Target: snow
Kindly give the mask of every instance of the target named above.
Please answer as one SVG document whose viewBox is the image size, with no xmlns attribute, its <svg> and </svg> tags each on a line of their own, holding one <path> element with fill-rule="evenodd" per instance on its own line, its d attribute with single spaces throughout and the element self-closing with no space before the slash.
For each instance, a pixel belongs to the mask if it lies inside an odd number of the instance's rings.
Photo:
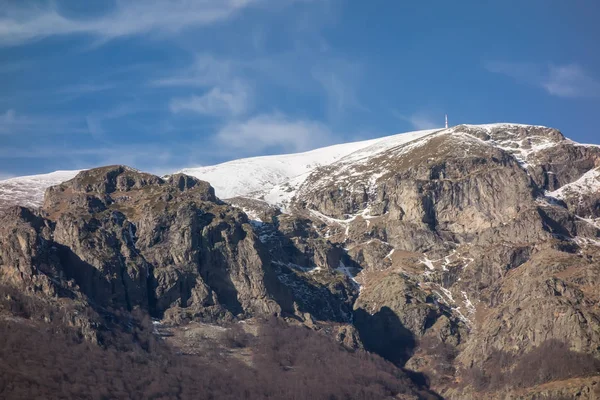
<svg viewBox="0 0 600 400">
<path fill-rule="evenodd" d="M 529 127 L 542 128 L 547 128 L 546 126 L 538 125 L 521 124 L 517 123 L 511 123 L 505 122 L 503 123 L 481 124 L 480 125 L 464 124 L 462 125 L 471 128 L 478 128 L 485 129 L 491 131 L 492 129 L 503 128 L 520 127 L 525 128 Z"/>
<path fill-rule="evenodd" d="M 512 137 L 515 139 L 505 138 L 499 138 L 492 136 L 489 140 L 481 141 L 501 149 L 513 155 L 513 156 L 525 170 L 532 164 L 532 155 L 534 155 L 542 150 L 553 147 L 560 143 L 568 142 L 574 144 L 570 139 L 558 140 L 554 140 L 544 135 L 539 135 L 529 134 L 525 137 L 519 136 L 509 130 L 512 128 L 533 128 L 550 129 L 544 126 L 540 126 L 506 123 L 495 123 L 497 124 L 474 125 L 463 125 L 471 129 L 478 129 L 483 130 L 490 135 L 495 131 L 505 130 L 500 132 L 508 137 Z"/>
<path fill-rule="evenodd" d="M 349 154 L 383 139 L 374 139 L 365 141 L 347 143 L 316 149 L 308 152 L 279 155 L 256 157 L 235 160 L 211 166 L 184 169 L 179 172 L 210 182 L 215 189 L 217 196 L 224 199 L 264 190 L 295 177 L 308 173 L 320 166 L 328 165 Z"/>
<path fill-rule="evenodd" d="M 179 171 L 209 182 L 215 189 L 217 196 L 223 199 L 242 196 L 263 200 L 270 204 L 281 207 L 284 212 L 295 196 L 307 190 L 313 190 L 322 185 L 338 182 L 348 190 L 367 190 L 369 196 L 376 196 L 377 180 L 387 172 L 383 167 L 376 170 L 361 168 L 375 157 L 385 152 L 390 152 L 395 158 L 411 154 L 411 150 L 424 145 L 431 139 L 439 135 L 460 133 L 460 129 L 455 127 L 448 129 L 438 129 L 409 132 L 368 140 L 335 145 L 300 153 L 246 158 L 215 165 L 184 169 Z M 48 187 L 73 178 L 80 171 L 59 171 L 48 174 L 13 178 L 0 181 L 0 203 L 38 206 L 42 203 L 44 190 Z M 506 128 L 509 134 L 505 139 L 484 141 L 489 145 L 501 148 L 512 153 L 525 168 L 531 163 L 531 155 L 541 150 L 555 145 L 555 142 L 544 136 L 529 136 L 524 139 L 510 135 L 510 128 L 532 126 L 508 123 L 497 123 L 482 125 L 466 125 L 467 127 L 489 131 Z M 329 179 L 319 179 L 313 173 L 320 167 L 326 167 L 330 169 L 326 174 Z M 309 177 L 316 180 L 312 182 L 307 181 Z M 347 187 L 350 181 L 353 187 Z M 569 140 L 570 144 L 579 145 Z"/>
<path fill-rule="evenodd" d="M 286 213 L 286 207 L 290 202 L 303 182 L 305 181 L 310 174 L 310 172 L 297 176 L 282 184 L 274 185 L 274 186 L 263 191 L 257 192 L 250 194 L 252 197 L 261 198 L 269 204 L 279 207 Z"/>
<path fill-rule="evenodd" d="M 600 147 L 600 144 L 585 144 L 573 142 L 575 143 L 572 143 L 576 146 L 585 147 L 596 147 L 596 148 Z"/>
<path fill-rule="evenodd" d="M 438 284 L 431 284 L 438 288 L 441 292 L 434 290 L 433 291 L 441 302 L 447 305 L 454 314 L 469 327 L 470 327 L 472 323 L 470 319 L 465 316 L 461 311 L 461 306 L 456 306 L 456 302 L 453 297 L 451 291 Z M 469 300 L 465 292 L 461 292 L 464 298 L 464 304 L 467 309 L 467 313 L 470 315 L 474 314 L 475 308 Z"/>
<path fill-rule="evenodd" d="M 433 261 L 426 257 L 424 257 L 424 259 L 420 261 L 430 270 L 432 271 L 436 269 L 435 268 L 433 264 Z"/>
<path fill-rule="evenodd" d="M 392 255 L 393 255 L 395 251 L 394 247 L 386 256 L 385 258 L 388 259 L 392 260 L 390 259 L 392 259 Z"/>
<path fill-rule="evenodd" d="M 600 219 L 586 218 L 585 218 L 575 215 L 576 218 L 589 224 L 600 230 Z"/>
<path fill-rule="evenodd" d="M 600 191 L 600 169 L 592 169 L 575 181 L 565 185 L 554 191 L 545 193 L 547 197 L 559 199 L 564 199 L 573 194 L 579 195 L 594 192 Z"/>
<path fill-rule="evenodd" d="M 75 177 L 81 170 L 72 170 L 70 171 L 57 171 L 45 174 L 16 177 L 0 181 L 0 205 L 20 205 L 30 207 L 38 207 L 42 205 L 44 193 L 47 188 L 69 180 Z"/>
<path fill-rule="evenodd" d="M 356 163 L 370 158 L 386 150 L 412 141 L 440 130 L 426 130 L 399 134 L 386 137 L 325 147 L 302 153 L 257 157 L 236 160 L 212 166 L 184 169 L 178 172 L 187 174 L 209 182 L 214 187 L 217 196 L 224 199 L 251 194 L 255 197 L 262 196 L 264 200 L 273 205 L 284 206 L 288 203 L 305 180 L 316 168 L 330 165 L 340 160 L 346 165 Z"/>
<path fill-rule="evenodd" d="M 447 289 L 440 285 L 439 287 L 440 289 L 444 294 L 450 301 L 450 302 L 455 303 L 455 301 L 451 292 Z"/>
<path fill-rule="evenodd" d="M 466 292 L 465 291 L 461 291 L 462 296 L 463 295 L 465 306 L 466 307 L 469 314 L 473 314 L 476 312 L 476 308 L 475 307 L 472 303 L 468 297 Z"/>
<path fill-rule="evenodd" d="M 590 245 L 595 246 L 599 246 L 600 248 L 600 240 L 593 239 L 584 237 L 577 236 L 572 239 L 573 241 L 574 242 L 580 246 L 586 247 L 586 246 Z"/>
<path fill-rule="evenodd" d="M 385 175 L 388 171 L 384 169 L 374 170 L 369 168 L 365 169 L 362 167 L 370 163 L 373 158 L 385 152 L 392 152 L 394 157 L 398 157 L 426 144 L 432 138 L 438 135 L 451 133 L 453 130 L 441 130 L 428 130 L 405 133 L 384 138 L 376 143 L 352 153 L 330 165 L 331 173 L 328 173 L 326 179 L 318 179 L 307 185 L 302 186 L 299 191 L 302 193 L 309 191 L 336 184 L 340 186 L 340 189 L 347 189 L 351 191 L 355 189 L 362 191 L 364 187 L 371 196 L 375 194 L 376 183 L 378 179 Z M 350 182 L 353 187 L 347 187 Z"/>
<path fill-rule="evenodd" d="M 355 278 L 349 270 L 340 259 L 338 270 L 345 274 L 353 283 L 355 287 L 359 289 L 360 292 L 362 288 L 361 284 L 355 279 Z"/>
<path fill-rule="evenodd" d="M 433 130 L 426 130 L 409 132 L 386 137 L 376 141 L 375 143 L 371 143 L 371 141 L 365 146 L 349 154 L 340 160 L 340 164 L 353 164 L 360 163 L 388 150 L 417 140 L 437 132 L 442 132 L 445 130 L 435 129 Z"/>
<path fill-rule="evenodd" d="M 51 172 L 51 173 L 35 175 L 15 177 L 3 180 L 0 180 L 0 184 L 3 184 L 19 182 L 26 182 L 30 184 L 34 184 L 41 185 L 49 183 L 58 184 L 71 179 L 75 177 L 81 170 L 66 170 L 60 171 Z"/>
</svg>

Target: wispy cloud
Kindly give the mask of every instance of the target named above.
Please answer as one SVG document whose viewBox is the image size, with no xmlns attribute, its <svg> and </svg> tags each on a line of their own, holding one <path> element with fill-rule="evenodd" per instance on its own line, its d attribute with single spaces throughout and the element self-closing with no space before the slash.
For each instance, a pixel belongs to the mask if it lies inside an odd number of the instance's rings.
<svg viewBox="0 0 600 400">
<path fill-rule="evenodd" d="M 544 90 L 549 94 L 555 96 L 568 98 L 585 97 L 595 97 L 600 96 L 600 81 L 589 74 L 584 68 L 577 64 L 555 65 L 551 64 L 545 65 L 530 63 L 489 62 L 484 65 L 488 71 L 508 76 L 521 83 L 536 86 Z"/>
<path fill-rule="evenodd" d="M 543 87 L 552 95 L 567 97 L 596 96 L 600 96 L 600 82 L 587 74 L 580 66 L 574 64 L 562 66 L 550 66 L 548 79 L 543 83 Z"/>
<path fill-rule="evenodd" d="M 171 99 L 170 108 L 173 113 L 188 112 L 192 112 L 206 115 L 219 116 L 240 115 L 244 113 L 248 110 L 250 101 L 250 91 L 244 84 L 238 83 L 233 85 L 230 89 L 223 89 L 220 87 L 215 87 L 203 95 L 199 96 L 193 95 L 188 97 Z"/>
<path fill-rule="evenodd" d="M 53 117 L 34 115 L 26 115 L 18 113 L 15 109 L 7 109 L 4 113 L 0 113 L 0 135 L 34 135 L 39 136 L 48 135 L 58 131 L 63 133 L 72 132 L 81 132 L 81 127 L 76 127 L 75 120 L 64 117 Z"/>
<path fill-rule="evenodd" d="M 229 18 L 241 10 L 259 2 L 259 0 L 159 0 L 138 1 L 118 0 L 114 7 L 96 18 L 75 18 L 62 14 L 53 2 L 48 2 L 45 7 L 41 6 L 24 5 L 20 2 L 16 2 L 11 5 L 4 5 L 0 10 L 0 45 L 16 45 L 51 36 L 74 34 L 88 34 L 104 40 L 108 40 L 119 37 L 154 32 L 166 34 L 175 33 L 190 27 L 209 25 Z"/>
<path fill-rule="evenodd" d="M 5 158 L 59 160 L 75 169 L 90 168 L 103 165 L 122 164 L 137 167 L 155 173 L 161 173 L 165 171 L 172 171 L 185 166 L 180 163 L 180 154 L 175 155 L 171 150 L 156 144 L 130 144 L 126 145 L 111 145 L 81 148 L 66 146 L 32 146 L 26 149 L 20 148 L 0 148 L 0 157 Z"/>
<path fill-rule="evenodd" d="M 86 83 L 84 84 L 70 85 L 59 90 L 60 93 L 76 95 L 86 94 L 99 92 L 114 89 L 116 86 L 113 84 L 96 84 Z"/>
<path fill-rule="evenodd" d="M 92 113 L 85 116 L 85 124 L 87 128 L 87 132 L 95 139 L 101 141 L 105 141 L 105 136 L 107 132 L 105 130 L 103 124 L 107 121 L 113 120 L 125 117 L 144 111 L 144 108 L 136 104 L 123 103 L 125 104 L 120 104 L 110 109 L 105 111 Z"/>
<path fill-rule="evenodd" d="M 369 111 L 359 100 L 358 88 L 362 79 L 362 68 L 358 63 L 329 54 L 319 54 L 313 49 L 304 48 L 260 57 L 235 57 L 223 58 L 208 54 L 197 54 L 190 66 L 170 72 L 168 76 L 159 77 L 151 81 L 150 85 L 156 87 L 211 88 L 207 97 L 197 95 L 182 99 L 177 97 L 170 102 L 171 111 L 194 110 L 204 114 L 214 114 L 211 109 L 220 108 L 219 114 L 224 114 L 223 107 L 206 107 L 207 102 L 223 104 L 226 97 L 231 97 L 226 103 L 236 102 L 240 107 L 243 100 L 252 103 L 253 92 L 275 87 L 302 95 L 310 94 L 319 96 L 323 101 L 325 110 L 331 121 L 342 116 L 349 111 Z"/>
<path fill-rule="evenodd" d="M 205 87 L 224 83 L 229 80 L 233 73 L 233 61 L 221 59 L 209 54 L 197 54 L 191 65 L 181 70 L 172 72 L 167 76 L 153 80 L 150 84 L 153 86 L 164 86 Z"/>
<path fill-rule="evenodd" d="M 157 79 L 151 82 L 151 86 L 166 87 L 179 87 L 196 89 L 201 88 L 209 89 L 201 95 L 194 94 L 184 97 L 173 97 L 168 105 L 172 113 L 192 112 L 204 115 L 217 116 L 238 116 L 245 113 L 250 107 L 252 100 L 252 89 L 243 76 L 243 72 L 238 68 L 234 67 L 234 61 L 220 59 L 208 54 L 198 54 L 191 66 L 178 71 L 173 72 L 170 76 Z"/>
<path fill-rule="evenodd" d="M 405 121 L 409 123 L 414 129 L 419 130 L 426 130 L 439 128 L 443 127 L 442 116 L 438 118 L 432 115 L 428 112 L 417 112 L 409 115 L 405 115 L 394 111 L 393 114 L 400 119 Z"/>
<path fill-rule="evenodd" d="M 335 114 L 339 114 L 349 110 L 367 110 L 360 102 L 356 90 L 356 86 L 360 76 L 360 68 L 356 65 L 349 64 L 348 62 L 333 61 L 319 65 L 312 69 L 312 77 L 321 87 L 326 94 L 328 99 L 330 113 Z"/>
<path fill-rule="evenodd" d="M 298 119 L 291 119 L 281 114 L 269 114 L 255 117 L 245 121 L 228 124 L 219 131 L 216 136 L 217 142 L 235 151 L 247 154 L 258 154 L 265 151 L 297 152 L 307 150 L 332 143 L 335 135 L 324 125 L 317 121 Z"/>
</svg>

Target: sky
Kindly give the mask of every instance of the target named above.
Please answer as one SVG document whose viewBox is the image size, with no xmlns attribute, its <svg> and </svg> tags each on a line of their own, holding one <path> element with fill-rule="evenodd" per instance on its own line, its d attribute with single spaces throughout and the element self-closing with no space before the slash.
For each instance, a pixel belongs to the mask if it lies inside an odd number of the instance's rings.
<svg viewBox="0 0 600 400">
<path fill-rule="evenodd" d="M 408 131 L 442 127 L 447 112 L 450 124 L 510 122 L 552 126 L 578 142 L 600 143 L 600 3 L 596 0 L 417 1 L 369 0 L 117 0 L 95 1 L 65 0 L 0 0 L 0 178 L 61 170 L 80 169 L 109 164 L 125 164 L 158 174 L 245 157 L 303 151 L 331 144 L 374 138 Z"/>
</svg>

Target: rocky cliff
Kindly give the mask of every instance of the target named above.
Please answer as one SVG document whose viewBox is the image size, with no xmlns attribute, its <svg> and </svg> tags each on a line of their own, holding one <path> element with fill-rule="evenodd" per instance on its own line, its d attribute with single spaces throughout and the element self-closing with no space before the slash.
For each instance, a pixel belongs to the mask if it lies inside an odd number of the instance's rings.
<svg viewBox="0 0 600 400">
<path fill-rule="evenodd" d="M 461 126 L 435 132 L 400 145 L 374 145 L 316 170 L 294 187 L 286 213 L 303 218 L 310 233 L 296 233 L 294 240 L 309 236 L 326 240 L 330 248 L 344 250 L 327 268 L 348 274 L 360 293 L 353 302 L 353 322 L 366 348 L 431 377 L 432 387 L 449 398 L 518 398 L 516 388 L 577 376 L 577 372 L 548 372 L 545 377 L 513 385 L 511 377 L 528 356 L 554 341 L 566 344 L 566 352 L 573 357 L 598 357 L 599 318 L 596 285 L 599 229 L 597 207 L 600 147 L 579 145 L 565 138 L 559 131 L 550 128 L 515 125 Z M 542 391 L 539 398 L 574 395 L 566 382 L 564 392 L 556 387 L 552 395 Z M 595 363 L 580 374 L 587 376 L 600 373 Z M 325 266 L 314 263 L 311 274 L 319 274 Z M 498 355 L 507 360 L 501 369 L 495 368 Z M 593 379 L 583 391 L 590 394 L 597 381 Z M 536 396 L 535 389 L 526 396 Z M 549 358 L 562 356 L 550 353 Z"/>
<path fill-rule="evenodd" d="M 53 295 L 52 285 L 69 287 L 85 296 L 94 306 L 127 309 L 142 307 L 158 318 L 166 313 L 173 318 L 201 318 L 215 320 L 246 316 L 279 314 L 289 303 L 269 262 L 268 253 L 261 244 L 243 212 L 217 200 L 210 184 L 184 175 L 174 175 L 166 180 L 122 166 L 112 166 L 82 172 L 73 179 L 47 190 L 43 207 L 37 213 L 21 208 L 11 209 L 4 218 L 2 234 L 0 238 L 3 264 L 1 280 Z"/>
</svg>

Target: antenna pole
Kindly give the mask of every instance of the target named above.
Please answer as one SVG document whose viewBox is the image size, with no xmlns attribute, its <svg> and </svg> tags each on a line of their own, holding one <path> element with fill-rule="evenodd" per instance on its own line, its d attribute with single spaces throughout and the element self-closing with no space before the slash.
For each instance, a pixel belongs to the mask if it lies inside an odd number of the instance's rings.
<svg viewBox="0 0 600 400">
<path fill-rule="evenodd" d="M 445 128 L 448 129 L 448 117 L 446 113 L 445 118 Z"/>
</svg>

